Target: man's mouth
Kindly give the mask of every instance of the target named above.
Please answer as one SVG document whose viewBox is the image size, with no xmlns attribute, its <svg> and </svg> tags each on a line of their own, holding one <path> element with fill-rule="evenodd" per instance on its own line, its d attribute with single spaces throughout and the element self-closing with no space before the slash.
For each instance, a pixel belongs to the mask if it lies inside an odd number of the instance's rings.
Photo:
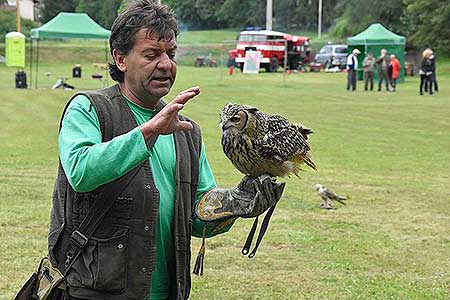
<svg viewBox="0 0 450 300">
<path fill-rule="evenodd" d="M 158 77 L 154 77 L 152 80 L 161 81 L 159 82 L 164 82 L 170 80 L 170 77 L 168 76 L 156 76 Z"/>
</svg>

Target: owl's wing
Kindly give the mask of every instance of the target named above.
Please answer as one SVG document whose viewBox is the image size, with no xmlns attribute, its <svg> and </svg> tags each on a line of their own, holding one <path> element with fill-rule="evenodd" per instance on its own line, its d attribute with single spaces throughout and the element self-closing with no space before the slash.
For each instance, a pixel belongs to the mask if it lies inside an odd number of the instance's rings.
<svg viewBox="0 0 450 300">
<path fill-rule="evenodd" d="M 262 157 L 268 159 L 276 161 L 278 163 L 282 163 L 284 162 L 293 156 L 300 153 L 305 155 L 310 149 L 308 143 L 305 137 L 311 132 L 311 130 L 300 125 L 290 124 L 288 120 L 280 116 L 271 116 L 268 120 L 268 131 L 262 140 L 257 146 L 257 150 Z"/>
</svg>

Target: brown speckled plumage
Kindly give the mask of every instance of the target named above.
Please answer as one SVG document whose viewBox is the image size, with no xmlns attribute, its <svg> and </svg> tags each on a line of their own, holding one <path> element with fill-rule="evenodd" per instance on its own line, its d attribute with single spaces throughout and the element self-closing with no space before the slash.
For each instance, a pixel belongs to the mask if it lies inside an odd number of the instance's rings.
<svg viewBox="0 0 450 300">
<path fill-rule="evenodd" d="M 292 124 L 286 118 L 276 115 L 265 114 L 254 107 L 229 103 L 221 111 L 222 144 L 223 150 L 226 155 L 240 172 L 255 177 L 265 174 L 273 176 L 287 176 L 292 173 L 298 176 L 302 164 L 304 163 L 314 169 L 316 168 L 315 163 L 311 160 L 309 152 L 310 148 L 307 141 L 308 135 L 312 133 L 310 129 L 298 124 Z"/>
</svg>

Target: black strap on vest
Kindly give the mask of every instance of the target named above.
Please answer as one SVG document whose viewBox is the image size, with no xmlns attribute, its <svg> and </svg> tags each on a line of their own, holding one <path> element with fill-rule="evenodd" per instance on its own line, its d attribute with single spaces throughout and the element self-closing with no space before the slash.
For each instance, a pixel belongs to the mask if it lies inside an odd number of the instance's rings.
<svg viewBox="0 0 450 300">
<path fill-rule="evenodd" d="M 241 252 L 244 255 L 248 255 L 249 258 L 253 258 L 256 254 L 258 248 L 264 236 L 269 224 L 270 220 L 271 217 L 276 207 L 277 201 L 273 206 L 269 208 L 269 209 L 264 217 L 256 242 L 256 243 L 253 249 L 249 254 L 250 249 L 254 236 L 255 235 L 258 222 L 258 217 L 256 217 L 243 248 Z"/>
<path fill-rule="evenodd" d="M 72 233 L 66 254 L 66 259 L 60 271 L 65 276 L 66 276 L 71 267 L 78 257 L 104 218 L 106 214 L 112 207 L 116 199 L 128 185 L 138 172 L 141 166 L 141 164 L 123 176 L 112 182 L 106 185 L 80 225 L 80 227 Z"/>
</svg>

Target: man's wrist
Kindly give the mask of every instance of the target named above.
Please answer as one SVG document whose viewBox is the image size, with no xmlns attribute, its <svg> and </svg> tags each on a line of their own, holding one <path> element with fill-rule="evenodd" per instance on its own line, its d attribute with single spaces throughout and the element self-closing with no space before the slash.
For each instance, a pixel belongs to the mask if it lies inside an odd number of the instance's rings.
<svg viewBox="0 0 450 300">
<path fill-rule="evenodd" d="M 146 122 L 140 126 L 141 131 L 145 140 L 147 141 L 157 136 L 158 134 L 156 131 L 155 127 L 152 123 L 151 121 L 147 122 Z"/>
</svg>

